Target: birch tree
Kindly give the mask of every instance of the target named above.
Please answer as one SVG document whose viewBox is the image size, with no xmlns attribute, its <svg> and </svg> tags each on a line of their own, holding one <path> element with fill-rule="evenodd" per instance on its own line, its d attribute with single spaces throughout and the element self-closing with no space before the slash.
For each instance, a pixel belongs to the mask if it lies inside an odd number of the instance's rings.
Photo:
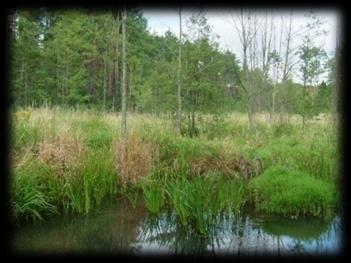
<svg viewBox="0 0 351 263">
<path fill-rule="evenodd" d="M 248 128 L 251 130 L 253 126 L 252 113 L 252 86 L 250 82 L 249 73 L 249 63 L 248 65 L 249 54 L 248 54 L 254 38 L 256 34 L 257 27 L 254 27 L 253 15 L 251 10 L 245 11 L 241 7 L 239 17 L 234 17 L 232 13 L 232 21 L 241 44 L 243 52 L 243 64 L 242 68 L 243 72 L 243 80 L 241 83 L 246 96 L 246 105 L 248 116 Z"/>
</svg>

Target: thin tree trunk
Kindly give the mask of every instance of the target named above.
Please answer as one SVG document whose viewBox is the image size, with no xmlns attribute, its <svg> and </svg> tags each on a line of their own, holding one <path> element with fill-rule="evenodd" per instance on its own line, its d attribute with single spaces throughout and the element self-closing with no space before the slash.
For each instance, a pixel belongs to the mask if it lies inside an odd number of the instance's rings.
<svg viewBox="0 0 351 263">
<path fill-rule="evenodd" d="M 302 125 L 303 129 L 305 126 L 305 122 L 306 108 L 306 83 L 304 80 L 303 87 L 303 107 L 302 111 L 303 109 L 302 113 L 303 111 L 302 118 Z"/>
<path fill-rule="evenodd" d="M 286 41 L 286 47 L 284 60 L 283 73 L 283 82 L 287 81 L 288 77 L 289 55 L 291 51 L 290 49 L 290 45 L 292 38 L 292 22 L 293 10 L 291 10 L 289 24 L 289 28 L 287 34 Z"/>
<path fill-rule="evenodd" d="M 67 102 L 66 98 L 67 98 L 68 95 L 69 97 L 69 84 L 68 86 L 69 78 L 69 67 L 68 60 L 66 60 L 66 69 L 65 74 L 66 78 L 65 87 L 65 101 Z"/>
<path fill-rule="evenodd" d="M 177 122 L 177 128 L 178 134 L 180 134 L 181 124 L 181 41 L 182 31 L 181 12 L 181 8 L 179 8 L 179 55 L 178 60 L 179 58 L 178 65 L 178 103 Z"/>
<path fill-rule="evenodd" d="M 103 108 L 104 112 L 106 108 L 106 94 L 107 78 L 107 63 L 106 54 L 104 54 L 104 69 L 103 86 Z"/>
<path fill-rule="evenodd" d="M 60 83 L 60 79 L 59 68 L 57 64 L 56 67 L 56 97 L 58 101 L 59 99 L 60 95 L 59 97 Z M 61 102 L 62 104 L 62 101 Z"/>
<path fill-rule="evenodd" d="M 21 78 L 22 84 L 24 88 L 25 93 L 24 96 L 24 103 L 26 107 L 27 101 L 27 90 L 25 78 L 25 64 L 23 60 L 21 68 Z"/>
<path fill-rule="evenodd" d="M 275 99 L 276 91 L 276 87 L 275 83 L 273 87 L 272 102 L 272 119 L 274 123 L 275 108 Z"/>
<path fill-rule="evenodd" d="M 125 138 L 127 137 L 127 124 L 126 99 L 126 27 L 126 19 L 127 13 L 125 5 L 123 9 L 122 20 L 122 127 L 122 137 Z"/>
<path fill-rule="evenodd" d="M 119 106 L 120 106 L 118 102 L 119 88 L 120 84 L 119 80 L 119 76 L 118 72 L 119 68 L 118 58 L 115 63 L 114 70 L 114 75 L 115 85 L 116 89 L 113 95 L 113 97 L 115 97 L 116 98 L 114 103 L 117 111 L 119 108 L 120 110 Z"/>
<path fill-rule="evenodd" d="M 111 63 L 111 60 L 108 60 L 107 66 L 108 65 L 107 69 L 108 81 L 108 92 L 110 99 L 112 96 L 112 103 L 111 108 L 112 106 L 112 111 L 114 111 L 114 100 L 113 83 L 113 63 Z"/>
<path fill-rule="evenodd" d="M 252 130 L 253 126 L 252 112 L 251 105 L 251 100 L 249 96 L 248 101 L 248 105 L 247 109 L 248 113 L 248 129 L 251 130 Z"/>
</svg>

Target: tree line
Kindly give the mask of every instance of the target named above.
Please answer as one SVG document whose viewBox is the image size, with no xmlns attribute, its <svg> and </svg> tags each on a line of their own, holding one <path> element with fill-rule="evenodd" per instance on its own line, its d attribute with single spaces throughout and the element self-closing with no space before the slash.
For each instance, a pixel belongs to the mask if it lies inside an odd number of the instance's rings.
<svg viewBox="0 0 351 263">
<path fill-rule="evenodd" d="M 334 56 L 328 57 L 325 51 L 314 42 L 314 38 L 327 32 L 320 32 L 322 20 L 311 12 L 307 24 L 302 28 L 295 28 L 293 22 L 294 14 L 292 9 L 288 15 L 280 16 L 279 26 L 274 18 L 279 16 L 272 11 L 259 12 L 242 9 L 232 14 L 233 31 L 228 33 L 233 35 L 240 44 L 242 51 L 241 59 L 230 50 L 222 50 L 203 10 L 194 10 L 188 18 L 182 21 L 182 10 L 179 8 L 179 36 L 168 30 L 163 36 L 151 34 L 147 26 L 147 20 L 140 9 L 128 9 L 125 18 L 125 34 L 123 34 L 123 10 L 107 10 L 71 9 L 67 10 L 41 8 L 15 10 L 9 16 L 9 25 L 11 30 L 10 91 L 11 104 L 15 107 L 54 105 L 78 107 L 91 107 L 114 111 L 121 111 L 123 106 L 123 74 L 125 74 L 126 111 L 159 113 L 168 112 L 178 112 L 178 128 L 180 129 L 180 111 L 187 114 L 191 132 L 195 132 L 196 114 L 235 111 L 248 112 L 249 126 L 251 128 L 253 115 L 257 112 L 269 112 L 271 117 L 278 113 L 298 113 L 305 119 L 321 112 L 337 111 L 338 98 L 337 63 L 339 54 L 337 49 Z M 293 76 L 299 76 L 301 84 L 295 82 Z M 326 73 L 330 74 L 327 79 L 322 80 L 321 76 Z M 125 72 L 122 62 L 126 62 Z M 124 46 L 123 35 L 126 37 Z"/>
</svg>

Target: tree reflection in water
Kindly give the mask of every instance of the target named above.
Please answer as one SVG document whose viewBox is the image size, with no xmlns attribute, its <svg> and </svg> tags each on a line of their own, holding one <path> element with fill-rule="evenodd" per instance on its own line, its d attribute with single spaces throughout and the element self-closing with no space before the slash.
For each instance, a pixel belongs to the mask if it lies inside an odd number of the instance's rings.
<svg viewBox="0 0 351 263">
<path fill-rule="evenodd" d="M 340 216 L 329 222 L 320 222 L 314 219 L 291 220 L 280 218 L 272 219 L 262 218 L 252 215 L 244 215 L 236 216 L 230 212 L 224 212 L 220 214 L 207 226 L 205 235 L 200 235 L 191 224 L 186 226 L 179 223 L 175 212 L 164 212 L 156 216 L 148 213 L 142 202 L 133 207 L 127 202 L 119 200 L 99 213 L 84 217 L 80 216 L 61 219 L 57 218 L 46 222 L 39 222 L 20 229 L 14 234 L 14 251 L 30 251 L 49 252 L 53 251 L 68 252 L 88 252 L 147 254 L 177 254 L 197 256 L 202 255 L 210 256 L 225 255 L 232 255 L 239 256 L 272 254 L 276 255 L 308 253 L 330 254 L 339 252 L 341 248 L 341 236 L 342 230 Z"/>
<path fill-rule="evenodd" d="M 275 254 L 279 255 L 308 253 L 312 254 L 317 253 L 330 253 L 337 252 L 338 245 L 330 246 L 330 244 L 340 242 L 336 239 L 340 238 L 339 218 L 334 219 L 331 223 L 316 222 L 315 220 L 285 220 L 256 222 L 248 216 L 244 216 L 236 217 L 232 214 L 223 214 L 217 217 L 216 221 L 210 226 L 208 226 L 206 235 L 199 235 L 190 225 L 184 226 L 179 223 L 174 213 L 164 213 L 156 217 L 154 216 L 147 218 L 139 228 L 136 244 L 139 248 L 138 253 L 143 253 L 148 252 L 157 254 L 160 253 L 190 255 L 194 256 L 201 255 L 211 256 L 220 255 L 256 255 Z"/>
</svg>

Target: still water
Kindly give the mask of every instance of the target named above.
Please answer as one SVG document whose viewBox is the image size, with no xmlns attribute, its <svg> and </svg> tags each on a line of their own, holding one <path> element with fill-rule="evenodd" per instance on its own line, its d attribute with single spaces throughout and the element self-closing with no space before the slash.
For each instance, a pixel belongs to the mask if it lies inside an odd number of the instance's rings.
<svg viewBox="0 0 351 263">
<path fill-rule="evenodd" d="M 219 215 L 215 223 L 209 227 L 206 235 L 200 237 L 193 229 L 178 224 L 174 213 L 166 212 L 156 216 L 149 214 L 141 201 L 132 206 L 130 202 L 125 200 L 117 200 L 109 203 L 98 211 L 88 216 L 60 217 L 27 225 L 15 230 L 13 238 L 13 250 L 20 252 L 79 252 L 126 253 L 142 255 L 176 254 L 189 255 L 273 255 L 286 254 L 331 255 L 338 254 L 341 250 L 342 227 L 341 218 L 337 216 L 329 222 L 323 222 L 313 219 L 304 219 L 266 218 L 250 215 L 235 216 L 229 213 Z"/>
</svg>

